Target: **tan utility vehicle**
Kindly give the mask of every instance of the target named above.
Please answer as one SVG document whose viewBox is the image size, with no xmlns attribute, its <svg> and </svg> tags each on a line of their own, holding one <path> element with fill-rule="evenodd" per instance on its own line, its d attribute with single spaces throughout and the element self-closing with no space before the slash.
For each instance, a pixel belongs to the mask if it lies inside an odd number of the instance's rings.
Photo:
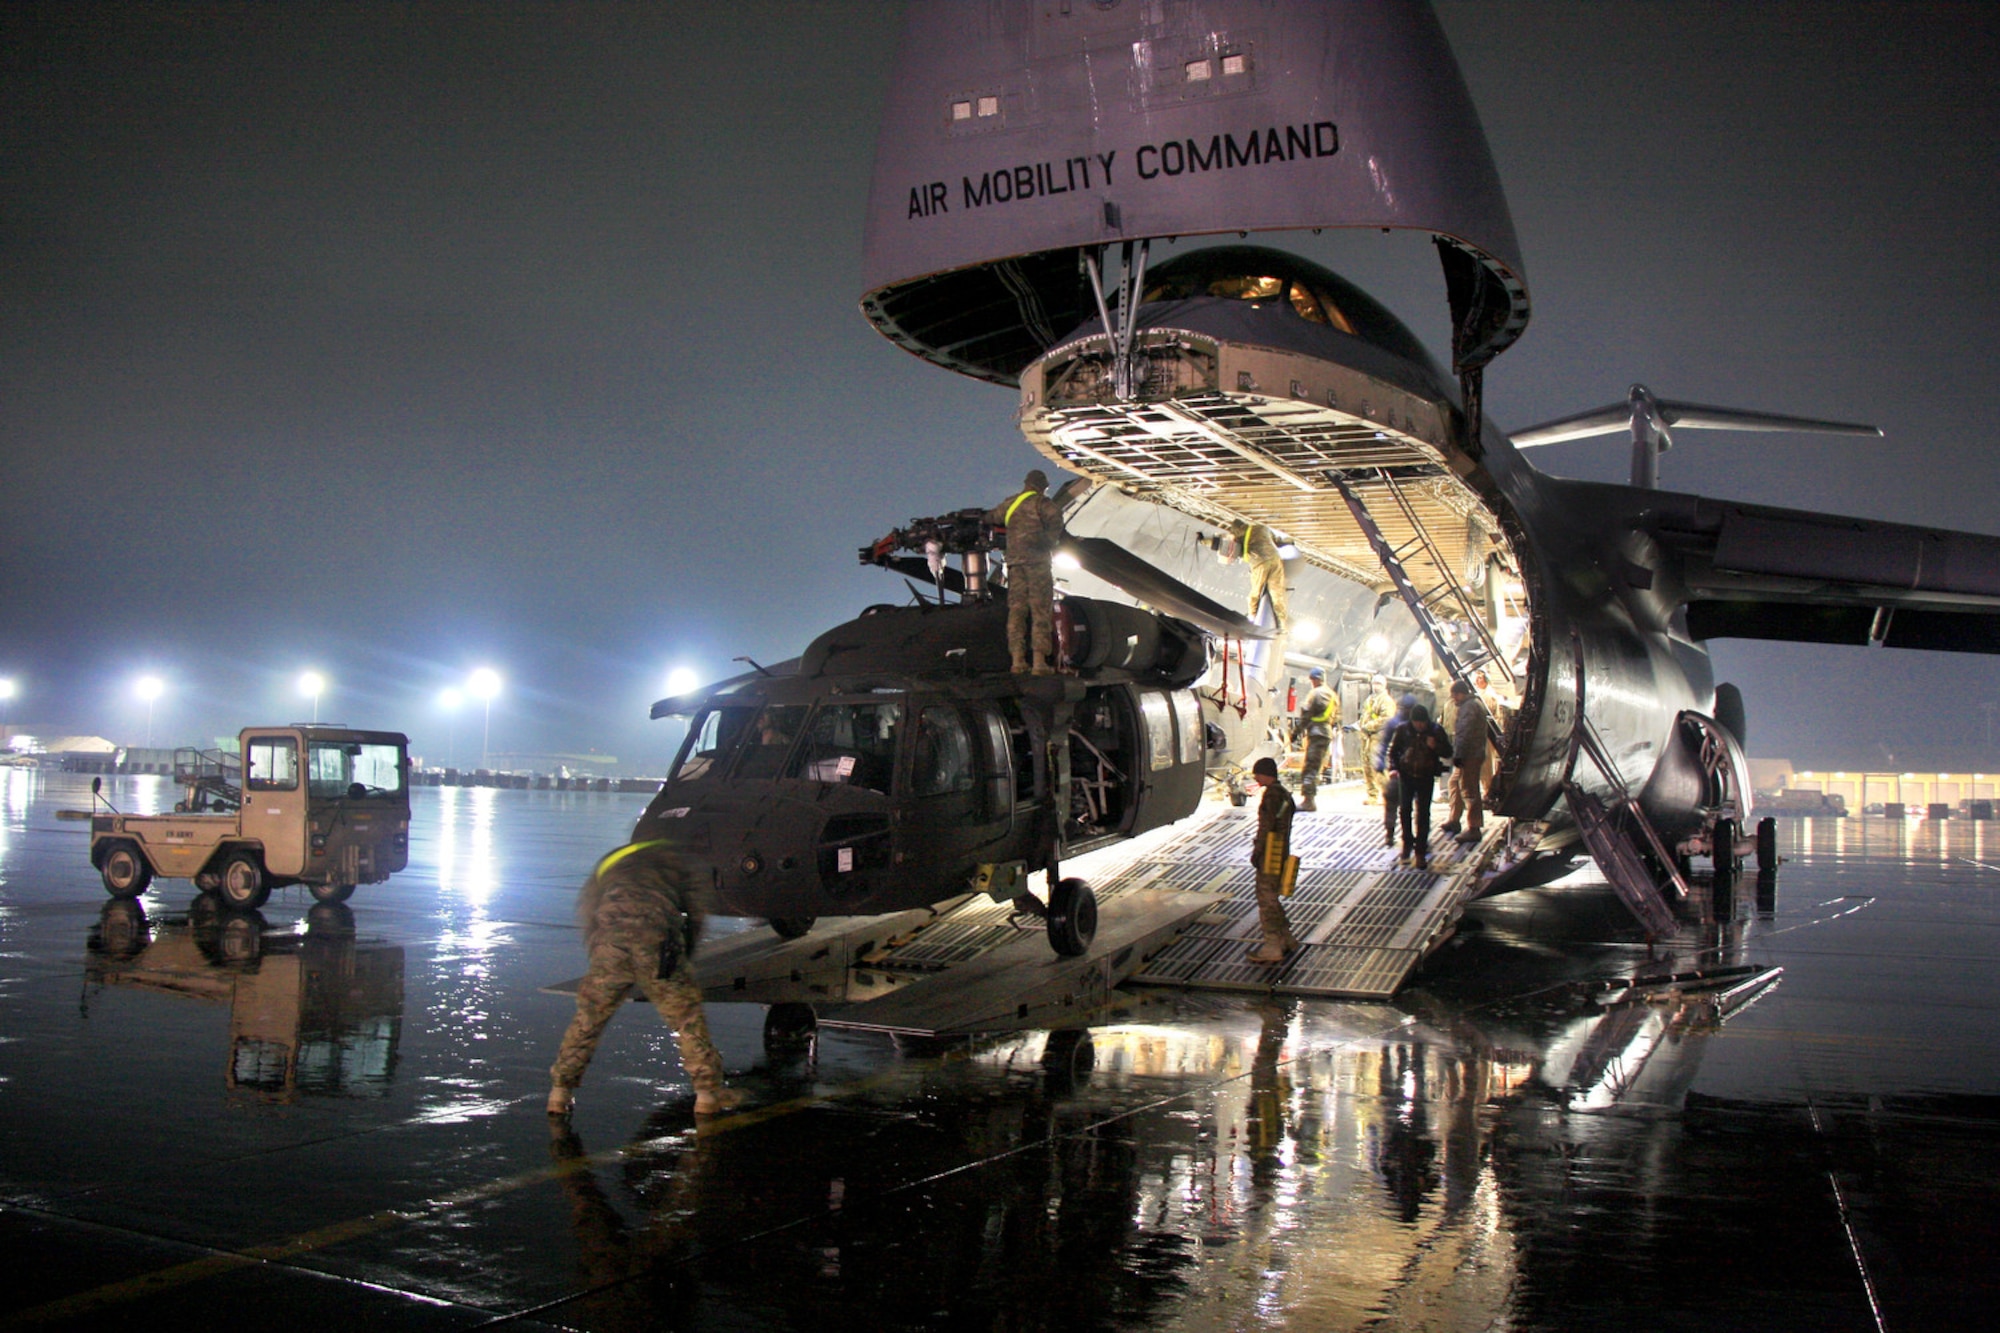
<svg viewBox="0 0 2000 1333">
<path fill-rule="evenodd" d="M 248 728 L 240 733 L 238 755 L 184 749 L 176 754 L 176 777 L 186 793 L 173 814 L 139 815 L 99 812 L 92 816 L 91 859 L 112 896 L 130 898 L 143 893 L 155 875 L 192 879 L 198 888 L 241 910 L 260 907 L 278 884 L 304 883 L 319 902 L 343 902 L 359 883 L 377 883 L 407 866 L 409 817 L 407 738 L 400 733 L 359 731 L 334 725 Z"/>
</svg>

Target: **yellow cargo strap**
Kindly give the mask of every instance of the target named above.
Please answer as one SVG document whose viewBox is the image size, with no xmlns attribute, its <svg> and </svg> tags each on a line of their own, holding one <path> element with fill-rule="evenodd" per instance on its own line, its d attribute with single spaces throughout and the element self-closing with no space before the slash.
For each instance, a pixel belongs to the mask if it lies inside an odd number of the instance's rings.
<svg viewBox="0 0 2000 1333">
<path fill-rule="evenodd" d="M 1016 509 L 1028 498 L 1038 493 L 1030 490 L 1023 492 L 1010 503 L 1003 514 L 1002 525 L 1008 523 Z"/>
<path fill-rule="evenodd" d="M 667 844 L 668 839 L 654 839 L 626 845 L 613 851 L 600 860 L 592 874 L 597 877 L 601 877 L 624 858 L 643 849 Z"/>
</svg>

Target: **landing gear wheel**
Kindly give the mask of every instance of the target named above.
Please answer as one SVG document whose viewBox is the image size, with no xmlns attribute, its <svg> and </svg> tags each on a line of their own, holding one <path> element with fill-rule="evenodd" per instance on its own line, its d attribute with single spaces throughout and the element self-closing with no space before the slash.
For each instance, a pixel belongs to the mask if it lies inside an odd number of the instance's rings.
<svg viewBox="0 0 2000 1333">
<path fill-rule="evenodd" d="M 1775 818 L 1767 817 L 1758 822 L 1755 833 L 1757 866 L 1760 873 L 1775 872 L 1779 863 L 1776 834 Z"/>
<path fill-rule="evenodd" d="M 259 859 L 254 853 L 245 851 L 231 854 L 223 866 L 217 893 L 221 900 L 230 907 L 250 912 L 260 907 L 269 899 L 270 887 Z"/>
<path fill-rule="evenodd" d="M 803 937 L 813 928 L 817 918 L 813 916 L 799 916 L 795 917 L 776 917 L 767 919 L 770 926 L 781 939 L 794 940 Z"/>
<path fill-rule="evenodd" d="M 132 844 L 120 842 L 106 852 L 100 867 L 102 880 L 108 892 L 117 898 L 136 898 L 145 891 L 153 877 L 152 869 L 143 856 Z"/>
<path fill-rule="evenodd" d="M 1735 843 L 1739 828 L 1734 820 L 1718 820 L 1711 836 L 1712 882 L 1717 889 L 1726 891 L 1734 886 L 1740 869 L 1740 863 L 1735 854 Z"/>
<path fill-rule="evenodd" d="M 1048 911 L 1047 931 L 1051 946 L 1059 956 L 1075 957 L 1086 954 L 1095 935 L 1098 912 L 1094 893 L 1086 882 L 1077 878 L 1067 878 L 1060 881 L 1051 895 Z"/>
<path fill-rule="evenodd" d="M 344 903 L 355 891 L 355 885 L 346 883 L 315 883 L 308 886 L 311 896 L 319 903 Z"/>
<path fill-rule="evenodd" d="M 815 1011 L 810 1004 L 799 1002 L 771 1004 L 765 1017 L 763 1039 L 766 1052 L 772 1055 L 794 1055 L 810 1052 L 816 1040 L 817 1021 Z"/>
<path fill-rule="evenodd" d="M 1058 1095 L 1072 1093 L 1081 1085 L 1087 1083 L 1094 1069 L 1095 1059 L 1094 1046 L 1089 1029 L 1065 1029 L 1048 1032 L 1041 1063 L 1049 1091 Z"/>
</svg>

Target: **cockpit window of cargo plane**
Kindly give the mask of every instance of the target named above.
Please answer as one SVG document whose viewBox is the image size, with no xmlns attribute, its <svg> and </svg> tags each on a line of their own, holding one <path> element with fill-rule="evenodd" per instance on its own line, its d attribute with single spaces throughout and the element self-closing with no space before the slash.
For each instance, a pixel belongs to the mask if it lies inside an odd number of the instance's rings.
<svg viewBox="0 0 2000 1333">
<path fill-rule="evenodd" d="M 822 703 L 808 725 L 805 738 L 788 770 L 788 776 L 805 780 L 863 787 L 887 794 L 892 786 L 901 707 L 899 703 Z"/>
<path fill-rule="evenodd" d="M 712 776 L 734 750 L 757 709 L 745 706 L 711 707 L 697 715 L 690 727 L 691 739 L 669 781 L 693 781 Z"/>
<path fill-rule="evenodd" d="M 1143 297 L 1146 302 L 1185 299 L 1199 295 L 1254 302 L 1286 300 L 1297 315 L 1311 322 L 1335 327 L 1350 335 L 1357 333 L 1353 323 L 1325 293 L 1297 280 L 1266 274 L 1224 274 L 1217 277 L 1188 271 L 1148 287 Z"/>
</svg>

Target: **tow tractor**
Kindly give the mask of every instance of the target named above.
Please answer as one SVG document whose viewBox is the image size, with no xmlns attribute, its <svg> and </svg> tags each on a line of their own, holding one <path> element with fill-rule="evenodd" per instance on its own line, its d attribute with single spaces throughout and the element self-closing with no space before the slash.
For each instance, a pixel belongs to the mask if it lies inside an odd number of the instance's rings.
<svg viewBox="0 0 2000 1333">
<path fill-rule="evenodd" d="M 261 907 L 274 887 L 302 882 L 321 903 L 347 900 L 358 884 L 379 882 L 408 865 L 409 815 L 407 736 L 335 726 L 295 725 L 244 729 L 237 752 L 186 750 L 176 752 L 176 779 L 185 794 L 172 814 L 128 815 L 105 809 L 92 814 L 91 860 L 111 896 L 130 899 L 143 893 L 155 876 L 192 879 L 198 890 L 214 893 L 232 908 Z M 92 781 L 93 794 L 101 796 L 102 779 Z"/>
</svg>

